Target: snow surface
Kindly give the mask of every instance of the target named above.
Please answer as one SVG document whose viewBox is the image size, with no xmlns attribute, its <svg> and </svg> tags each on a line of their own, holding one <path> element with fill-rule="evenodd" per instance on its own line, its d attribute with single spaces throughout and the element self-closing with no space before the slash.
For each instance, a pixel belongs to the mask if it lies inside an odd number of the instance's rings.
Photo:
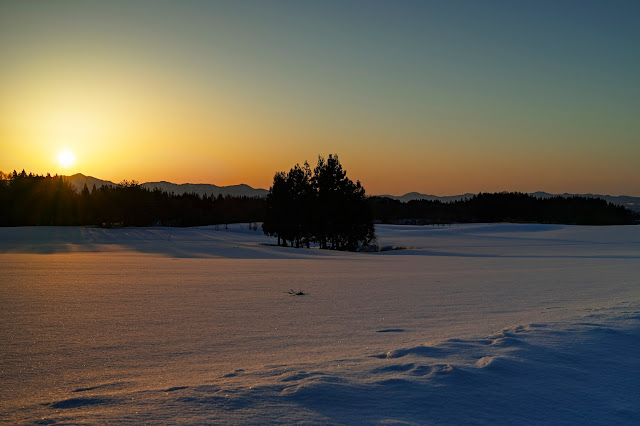
<svg viewBox="0 0 640 426">
<path fill-rule="evenodd" d="M 348 253 L 276 247 L 273 240 L 243 225 L 195 228 L 147 228 L 29 227 L 0 229 L 0 421 L 11 423 L 221 423 L 230 424 L 299 423 L 337 424 L 640 424 L 640 227 L 584 227 L 556 225 L 472 224 L 441 227 L 377 226 L 380 245 L 408 248 L 377 253 Z M 307 293 L 301 296 L 287 294 L 290 289 Z"/>
</svg>

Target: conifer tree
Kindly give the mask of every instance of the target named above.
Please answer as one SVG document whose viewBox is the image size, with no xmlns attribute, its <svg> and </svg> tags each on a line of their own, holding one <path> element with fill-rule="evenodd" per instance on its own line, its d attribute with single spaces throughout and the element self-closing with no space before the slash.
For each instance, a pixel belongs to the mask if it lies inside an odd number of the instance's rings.
<svg viewBox="0 0 640 426">
<path fill-rule="evenodd" d="M 263 227 L 265 234 L 278 237 L 278 245 L 287 245 L 288 240 L 291 246 L 299 247 L 316 241 L 322 249 L 345 250 L 359 250 L 376 240 L 372 218 L 364 189 L 359 182 L 354 184 L 347 176 L 340 163 L 337 155 L 330 155 L 326 161 L 320 156 L 313 172 L 307 162 L 302 167 L 297 164 L 287 174 L 280 172 L 274 176 L 274 182 L 267 197 L 267 213 Z"/>
</svg>

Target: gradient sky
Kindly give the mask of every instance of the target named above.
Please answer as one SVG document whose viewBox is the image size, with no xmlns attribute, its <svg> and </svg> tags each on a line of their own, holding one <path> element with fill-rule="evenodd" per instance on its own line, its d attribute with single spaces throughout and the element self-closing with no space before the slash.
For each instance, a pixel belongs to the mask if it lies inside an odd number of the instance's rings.
<svg viewBox="0 0 640 426">
<path fill-rule="evenodd" d="M 39 173 L 84 174 L 110 180 L 167 181 L 225 185 L 243 183 L 268 189 L 275 173 L 307 160 L 313 165 L 320 154 L 338 153 L 350 177 L 361 181 L 369 194 L 418 192 L 442 195 L 485 191 L 562 192 L 640 195 L 640 1 L 625 1 L 193 1 L 0 1 L 0 171 L 25 170 Z M 65 148 L 77 156 L 74 166 L 64 169 L 55 158 Z"/>
</svg>

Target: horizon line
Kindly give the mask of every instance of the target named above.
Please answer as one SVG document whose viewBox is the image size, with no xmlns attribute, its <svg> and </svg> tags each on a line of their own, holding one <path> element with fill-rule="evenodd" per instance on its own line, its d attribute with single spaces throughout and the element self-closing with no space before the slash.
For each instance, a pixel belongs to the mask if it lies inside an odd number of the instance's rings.
<svg viewBox="0 0 640 426">
<path fill-rule="evenodd" d="M 431 193 L 425 193 L 417 191 L 410 191 L 400 195 L 385 193 L 370 194 L 367 196 L 395 197 L 400 198 L 412 194 L 437 197 L 441 198 L 483 194 L 484 193 L 520 193 L 532 195 L 538 193 L 543 193 L 551 195 L 585 195 L 615 197 L 625 197 L 640 198 L 640 194 L 636 195 L 631 195 L 622 193 L 614 195 L 610 193 L 582 192 L 551 192 L 543 190 L 538 190 L 531 192 L 526 192 L 515 190 L 505 190 L 468 192 L 442 195 Z M 215 186 L 219 188 L 224 188 L 236 186 L 246 186 L 254 190 L 259 190 L 270 191 L 267 188 L 255 187 L 245 183 L 241 183 L 221 186 L 213 183 L 202 183 L 188 182 L 178 183 L 165 180 L 153 181 L 147 181 L 143 182 L 136 179 L 131 179 L 128 181 L 136 181 L 141 185 L 153 183 L 166 183 L 176 185 L 208 185 Z M 85 177 L 107 182 L 117 185 L 119 183 L 113 181 L 99 178 L 79 172 L 68 175 L 56 173 L 54 175 L 49 172 L 40 175 L 45 176 L 48 174 L 51 176 L 70 177 L 78 175 Z M 17 169 L 13 169 L 10 173 L 2 172 L 6 175 L 11 175 Z M 123 178 L 120 182 L 127 180 Z M 22 171 L 27 171 L 23 167 Z"/>
</svg>

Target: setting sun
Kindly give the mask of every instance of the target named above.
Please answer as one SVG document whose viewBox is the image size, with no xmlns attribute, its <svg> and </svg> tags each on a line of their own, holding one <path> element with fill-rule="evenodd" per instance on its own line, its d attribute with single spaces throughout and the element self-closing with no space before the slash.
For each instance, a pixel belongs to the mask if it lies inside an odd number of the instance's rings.
<svg viewBox="0 0 640 426">
<path fill-rule="evenodd" d="M 58 160 L 59 165 L 65 168 L 69 167 L 75 163 L 75 157 L 73 153 L 67 150 L 64 150 L 59 153 L 57 158 Z"/>
</svg>

